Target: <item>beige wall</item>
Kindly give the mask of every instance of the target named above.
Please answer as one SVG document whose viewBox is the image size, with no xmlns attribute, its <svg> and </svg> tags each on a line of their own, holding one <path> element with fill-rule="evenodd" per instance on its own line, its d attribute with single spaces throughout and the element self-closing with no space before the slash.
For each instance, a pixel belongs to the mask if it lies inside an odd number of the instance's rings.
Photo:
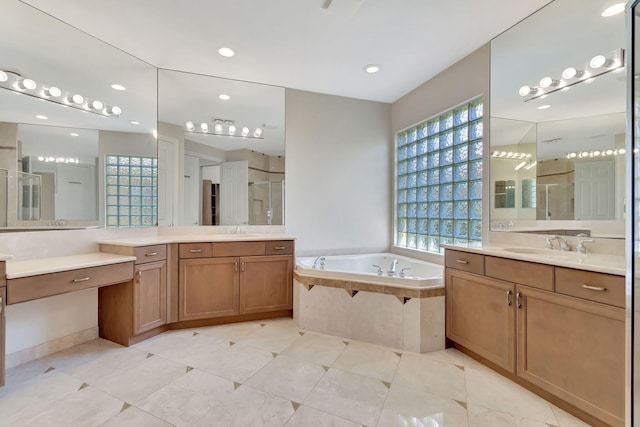
<svg viewBox="0 0 640 427">
<path fill-rule="evenodd" d="M 286 205 L 285 222 L 288 233 L 298 237 L 296 248 L 298 255 L 378 251 L 389 249 L 390 203 L 391 160 L 390 113 L 390 104 L 287 89 L 286 94 Z"/>
<path fill-rule="evenodd" d="M 397 132 L 475 97 L 483 94 L 484 104 L 484 144 L 483 201 L 489 200 L 489 173 L 490 129 L 488 117 L 490 116 L 490 45 L 487 44 L 445 70 L 433 78 L 394 102 L 391 107 L 391 129 L 394 136 Z M 487 237 L 490 203 L 483 202 L 483 236 Z M 389 204 L 393 210 L 395 194 L 392 190 Z M 393 229 L 391 229 L 391 242 L 393 242 Z M 392 140 L 391 151 L 394 145 Z M 393 156 L 390 161 L 393 165 Z"/>
</svg>

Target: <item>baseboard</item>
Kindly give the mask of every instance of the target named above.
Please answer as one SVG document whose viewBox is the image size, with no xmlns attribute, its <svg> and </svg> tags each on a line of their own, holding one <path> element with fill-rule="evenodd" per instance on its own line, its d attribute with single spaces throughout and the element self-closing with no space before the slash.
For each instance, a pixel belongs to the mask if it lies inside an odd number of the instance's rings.
<svg viewBox="0 0 640 427">
<path fill-rule="evenodd" d="M 6 355 L 5 361 L 6 369 L 8 369 L 33 360 L 49 355 L 83 343 L 91 341 L 98 338 L 98 326 L 97 326 L 74 333 L 47 342 Z"/>
</svg>

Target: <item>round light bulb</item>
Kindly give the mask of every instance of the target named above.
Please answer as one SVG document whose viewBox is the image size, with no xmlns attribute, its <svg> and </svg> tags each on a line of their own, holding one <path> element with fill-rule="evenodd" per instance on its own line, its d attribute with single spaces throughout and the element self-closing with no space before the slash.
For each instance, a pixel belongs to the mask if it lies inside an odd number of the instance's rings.
<svg viewBox="0 0 640 427">
<path fill-rule="evenodd" d="M 39 160 L 37 161 L 44 161 L 45 160 L 43 156 L 39 156 L 37 159 Z"/>
<path fill-rule="evenodd" d="M 528 95 L 532 93 L 532 88 L 529 86 L 525 85 L 520 88 L 518 94 L 523 97 Z"/>
<path fill-rule="evenodd" d="M 556 80 L 555 80 L 548 76 L 546 76 L 540 80 L 540 86 L 544 88 L 548 88 L 552 86 L 556 86 L 560 83 Z"/>
<path fill-rule="evenodd" d="M 606 150 L 605 154 L 607 155 L 611 155 L 613 154 L 613 150 L 609 149 L 607 150 Z"/>
<path fill-rule="evenodd" d="M 191 132 L 192 131 L 194 130 L 194 123 L 191 121 L 187 121 L 185 124 L 185 126 L 186 130 Z"/>
<path fill-rule="evenodd" d="M 596 69 L 600 68 L 606 65 L 607 64 L 607 60 L 605 56 L 603 55 L 598 55 L 594 57 L 590 60 L 589 64 L 591 68 Z"/>
<path fill-rule="evenodd" d="M 200 126 L 200 130 L 201 128 L 202 132 L 208 132 L 209 128 L 208 129 L 208 124 L 206 123 L 201 123 Z"/>
<path fill-rule="evenodd" d="M 34 81 L 30 79 L 23 79 L 17 83 L 17 86 L 19 90 L 31 90 L 35 89 L 37 85 L 36 85 L 35 81 Z"/>
<path fill-rule="evenodd" d="M 215 124 L 214 127 L 214 132 L 218 134 L 222 133 L 222 125 L 220 124 Z"/>
<path fill-rule="evenodd" d="M 230 135 L 234 135 L 236 131 L 236 127 L 234 125 L 230 125 L 228 129 L 229 136 Z"/>
<path fill-rule="evenodd" d="M 626 153 L 626 149 L 622 148 L 618 150 L 618 154 L 622 155 Z"/>
<path fill-rule="evenodd" d="M 593 150 L 593 155 L 596 156 L 600 156 L 601 152 L 599 150 L 595 150 L 594 152 Z"/>
<path fill-rule="evenodd" d="M 72 103 L 80 104 L 84 103 L 84 98 L 82 95 L 76 94 L 74 95 L 73 95 L 71 99 L 74 102 Z"/>
<path fill-rule="evenodd" d="M 249 133 L 249 128 L 247 127 L 243 127 L 241 133 L 242 136 L 247 136 Z"/>
<path fill-rule="evenodd" d="M 107 107 L 105 111 L 108 115 L 119 115 L 123 112 L 122 111 L 119 106 L 109 106 L 111 107 Z"/>
<path fill-rule="evenodd" d="M 97 110 L 101 110 L 104 106 L 104 105 L 101 101 L 95 100 L 90 103 L 90 107 L 93 109 Z"/>
<path fill-rule="evenodd" d="M 573 78 L 577 76 L 578 75 L 578 71 L 576 68 L 572 67 L 569 67 L 565 69 L 562 74 L 563 79 L 568 80 Z"/>
<path fill-rule="evenodd" d="M 8 80 L 8 76 L 5 72 L 0 70 L 0 82 L 4 82 Z"/>
<path fill-rule="evenodd" d="M 261 137 L 263 133 L 263 129 L 261 128 L 256 128 L 254 131 L 254 136 L 257 137 Z"/>
<path fill-rule="evenodd" d="M 58 88 L 53 86 L 44 90 L 44 92 L 45 96 L 52 97 L 59 97 L 62 95 L 62 91 Z"/>
</svg>

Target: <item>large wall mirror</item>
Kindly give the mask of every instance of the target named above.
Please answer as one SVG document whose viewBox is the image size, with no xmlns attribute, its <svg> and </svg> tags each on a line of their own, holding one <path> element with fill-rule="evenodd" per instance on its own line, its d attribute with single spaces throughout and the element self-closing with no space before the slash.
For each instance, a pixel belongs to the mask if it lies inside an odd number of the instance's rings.
<svg viewBox="0 0 640 427">
<path fill-rule="evenodd" d="M 158 143 L 161 204 L 159 208 L 159 225 L 282 225 L 284 221 L 285 164 L 284 160 L 285 138 L 284 132 L 285 106 L 285 93 L 284 88 L 189 73 L 160 69 L 158 73 L 158 110 L 159 130 Z M 174 200 L 173 204 L 164 202 Z"/>
<path fill-rule="evenodd" d="M 624 238 L 625 192 L 625 95 L 626 81 L 624 69 L 625 26 L 624 15 L 601 16 L 610 2 L 599 0 L 556 0 L 493 40 L 491 44 L 491 229 L 495 231 L 511 231 L 564 234 L 586 234 L 595 237 Z M 501 198 L 496 193 L 503 182 L 513 182 L 515 186 L 513 208 L 494 203 Z"/>
<path fill-rule="evenodd" d="M 157 69 L 133 57 L 19 1 L 4 1 L 0 22 L 0 152 L 0 231 L 11 231 L 64 228 L 153 226 L 157 224 L 157 143 L 153 132 L 157 126 Z"/>
</svg>

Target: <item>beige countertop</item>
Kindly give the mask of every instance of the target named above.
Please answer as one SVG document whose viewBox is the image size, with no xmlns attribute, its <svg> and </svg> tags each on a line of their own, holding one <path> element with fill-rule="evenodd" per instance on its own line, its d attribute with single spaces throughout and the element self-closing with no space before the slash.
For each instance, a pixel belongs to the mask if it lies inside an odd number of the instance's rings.
<svg viewBox="0 0 640 427">
<path fill-rule="evenodd" d="M 545 264 L 577 269 L 604 273 L 623 276 L 626 274 L 626 257 L 623 255 L 615 255 L 596 253 L 579 254 L 574 252 L 554 250 L 506 244 L 491 244 L 487 245 L 477 244 L 470 244 L 468 245 L 442 245 L 444 248 L 449 249 L 500 257 Z"/>
<path fill-rule="evenodd" d="M 0 261 L 7 261 L 12 259 L 13 257 L 13 255 L 9 254 L 0 253 Z"/>
<path fill-rule="evenodd" d="M 98 241 L 99 244 L 106 244 L 136 247 L 161 244 L 178 243 L 207 242 L 221 242 L 244 241 L 282 240 L 295 240 L 295 237 L 289 235 L 277 233 L 263 233 L 261 234 L 200 234 L 178 235 L 159 235 L 155 237 L 151 237 L 123 239 L 103 240 Z"/>
<path fill-rule="evenodd" d="M 68 256 L 26 260 L 18 261 L 9 261 L 6 265 L 6 275 L 7 279 L 12 279 L 24 277 L 92 267 L 108 265 L 131 261 L 135 261 L 135 257 L 98 252 L 98 253 L 81 254 Z"/>
</svg>

